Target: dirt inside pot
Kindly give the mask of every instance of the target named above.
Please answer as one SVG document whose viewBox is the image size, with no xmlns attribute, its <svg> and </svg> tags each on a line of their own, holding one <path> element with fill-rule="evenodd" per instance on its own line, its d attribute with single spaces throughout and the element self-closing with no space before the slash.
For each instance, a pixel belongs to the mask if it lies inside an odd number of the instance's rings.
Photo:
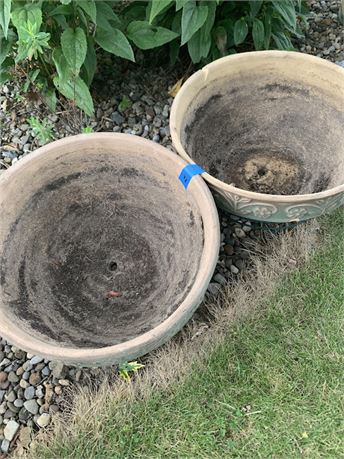
<svg viewBox="0 0 344 459">
<path fill-rule="evenodd" d="M 203 234 L 200 214 L 177 180 L 169 180 L 168 173 L 148 158 L 140 165 L 140 156 L 120 155 L 101 153 L 96 158 L 85 151 L 83 155 L 70 153 L 67 161 L 56 157 L 55 164 L 51 164 L 48 177 L 43 162 L 41 171 L 36 171 L 35 191 L 26 202 L 12 226 L 0 262 L 1 287 L 9 305 L 9 312 L 20 319 L 20 325 L 38 335 L 65 346 L 90 347 L 102 347 L 127 341 L 155 327 L 176 310 L 191 289 L 199 267 L 203 244 Z M 46 178 L 39 181 L 39 174 Z"/>
<path fill-rule="evenodd" d="M 334 173 L 341 164 L 344 145 L 343 139 L 339 135 L 344 124 L 344 111 L 339 110 L 313 88 L 307 88 L 295 82 L 280 80 L 274 83 L 264 79 L 272 77 L 268 76 L 245 76 L 229 81 L 224 79 L 201 91 L 190 106 L 182 138 L 185 149 L 196 163 L 200 164 L 211 175 L 224 182 L 246 190 L 268 194 L 291 195 L 320 192 L 332 186 L 341 184 L 333 180 Z"/>
</svg>

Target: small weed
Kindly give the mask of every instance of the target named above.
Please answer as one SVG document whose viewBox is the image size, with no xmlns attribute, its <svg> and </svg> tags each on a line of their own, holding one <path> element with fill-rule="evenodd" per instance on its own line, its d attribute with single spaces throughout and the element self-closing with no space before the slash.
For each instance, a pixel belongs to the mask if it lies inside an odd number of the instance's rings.
<svg viewBox="0 0 344 459">
<path fill-rule="evenodd" d="M 131 377 L 129 373 L 134 373 L 145 366 L 146 365 L 141 364 L 136 361 L 131 361 L 133 362 L 125 362 L 120 364 L 119 367 L 119 376 L 128 381 L 132 380 L 131 379 Z"/>
<path fill-rule="evenodd" d="M 118 106 L 118 110 L 121 112 L 125 112 L 124 111 L 132 106 L 132 102 L 131 101 L 127 96 L 123 96 L 121 101 Z"/>
<path fill-rule="evenodd" d="M 51 123 L 46 120 L 40 121 L 38 117 L 31 116 L 28 120 L 29 125 L 32 129 L 33 134 L 38 140 L 39 145 L 43 145 L 53 140 L 54 140 L 53 129 L 53 125 L 52 127 Z"/>
<path fill-rule="evenodd" d="M 93 128 L 89 126 L 85 126 L 87 127 L 83 127 L 81 130 L 81 133 L 91 133 L 93 132 Z"/>
</svg>

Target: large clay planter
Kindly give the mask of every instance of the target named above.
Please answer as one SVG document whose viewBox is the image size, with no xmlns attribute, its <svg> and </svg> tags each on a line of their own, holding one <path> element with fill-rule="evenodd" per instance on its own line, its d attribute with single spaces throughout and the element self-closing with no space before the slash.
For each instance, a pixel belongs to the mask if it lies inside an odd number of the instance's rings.
<svg viewBox="0 0 344 459">
<path fill-rule="evenodd" d="M 76 365 L 99 366 L 136 358 L 159 346 L 181 329 L 201 302 L 216 265 L 219 247 L 219 225 L 217 211 L 210 191 L 200 176 L 194 177 L 186 191 L 178 179 L 178 174 L 186 164 L 181 158 L 155 143 L 134 136 L 108 133 L 80 135 L 59 140 L 41 148 L 20 161 L 1 176 L 0 181 L 0 335 L 17 346 L 34 354 Z"/>
<path fill-rule="evenodd" d="M 249 219 L 276 222 L 285 222 L 305 220 L 332 210 L 344 203 L 344 69 L 319 58 L 294 52 L 266 51 L 237 54 L 225 57 L 206 66 L 188 79 L 176 96 L 171 110 L 170 125 L 173 144 L 179 154 L 190 163 L 195 162 L 205 169 L 204 178 L 210 185 L 220 206 L 230 212 Z"/>
</svg>

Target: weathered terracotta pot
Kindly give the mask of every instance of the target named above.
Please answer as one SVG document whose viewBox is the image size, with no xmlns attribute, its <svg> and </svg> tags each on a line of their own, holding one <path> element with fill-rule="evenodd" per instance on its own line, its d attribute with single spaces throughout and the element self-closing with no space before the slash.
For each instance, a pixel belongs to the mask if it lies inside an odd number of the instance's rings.
<svg viewBox="0 0 344 459">
<path fill-rule="evenodd" d="M 13 166 L 0 177 L 0 335 L 17 346 L 34 354 L 76 365 L 95 366 L 109 364 L 138 357 L 159 346 L 181 329 L 201 302 L 216 265 L 219 247 L 219 225 L 217 211 L 210 191 L 200 176 L 194 177 L 186 191 L 178 179 L 178 174 L 186 164 L 181 158 L 153 142 L 125 134 L 98 133 L 80 135 L 59 140 L 41 148 Z"/>
<path fill-rule="evenodd" d="M 344 69 L 320 58 L 294 52 L 266 51 L 237 54 L 225 57 L 206 66 L 188 79 L 176 96 L 171 110 L 170 125 L 173 144 L 179 154 L 190 163 L 196 162 L 207 171 L 202 175 L 211 187 L 219 205 L 229 212 L 251 219 L 275 222 L 288 222 L 308 219 L 332 210 L 344 203 Z"/>
</svg>

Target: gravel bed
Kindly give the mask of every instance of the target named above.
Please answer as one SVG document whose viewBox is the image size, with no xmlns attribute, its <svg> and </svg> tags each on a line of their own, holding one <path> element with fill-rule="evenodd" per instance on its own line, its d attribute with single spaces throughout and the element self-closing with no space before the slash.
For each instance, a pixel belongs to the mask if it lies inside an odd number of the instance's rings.
<svg viewBox="0 0 344 459">
<path fill-rule="evenodd" d="M 93 131 L 123 132 L 141 136 L 160 143 L 172 150 L 170 134 L 168 125 L 170 108 L 173 100 L 168 94 L 168 89 L 178 80 L 178 75 L 165 69 L 141 70 L 130 67 L 120 82 L 107 75 L 95 85 L 96 116 L 90 120 L 69 107 L 62 107 L 54 114 L 49 114 L 40 99 L 28 101 L 20 96 L 16 87 L 10 84 L 0 88 L 0 174 L 40 145 L 28 121 L 31 115 L 47 120 L 55 139 L 81 132 L 82 127 L 91 127 Z M 72 368 L 31 355 L 10 345 L 0 338 L 0 451 L 5 455 L 16 446 L 18 454 L 27 448 L 35 431 L 48 426 L 54 413 L 62 409 L 68 393 L 66 389 L 73 384 L 88 384 L 93 377 L 96 381 L 100 370 L 88 370 Z M 260 239 L 261 229 L 252 222 L 220 212 L 221 232 L 221 246 L 218 264 L 207 293 L 208 297 L 218 294 L 225 284 L 236 279 L 247 266 L 253 241 Z M 321 1 L 309 1 L 312 10 L 309 28 L 304 39 L 300 40 L 300 50 L 344 65 L 344 28 L 339 19 L 339 1 Z"/>
<path fill-rule="evenodd" d="M 343 26 L 344 20 L 340 10 L 341 4 L 341 0 L 310 0 L 308 3 L 310 7 L 310 17 L 308 22 L 309 28 L 305 32 L 305 38 L 299 40 L 299 47 L 300 51 L 336 62 L 344 61 L 344 28 Z"/>
</svg>

